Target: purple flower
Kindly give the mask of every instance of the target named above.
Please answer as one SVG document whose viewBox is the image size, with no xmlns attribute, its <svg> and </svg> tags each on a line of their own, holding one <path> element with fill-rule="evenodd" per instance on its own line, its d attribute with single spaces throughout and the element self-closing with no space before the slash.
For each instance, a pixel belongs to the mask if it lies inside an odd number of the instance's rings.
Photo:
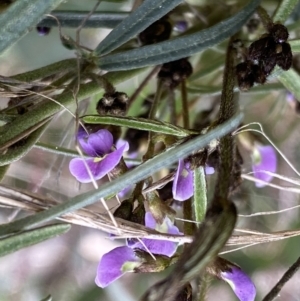
<svg viewBox="0 0 300 301">
<path fill-rule="evenodd" d="M 173 196 L 174 199 L 180 201 L 184 201 L 188 199 L 193 196 L 194 190 L 194 172 L 190 167 L 190 163 L 183 160 L 180 160 L 178 166 L 174 179 L 173 184 L 172 190 Z M 208 167 L 205 167 L 206 174 L 213 174 L 214 172 L 214 168 L 210 167 L 206 166 Z"/>
<path fill-rule="evenodd" d="M 266 182 L 270 182 L 274 176 L 264 173 L 264 171 L 267 171 L 275 173 L 276 172 L 277 164 L 277 160 L 275 151 L 273 147 L 269 145 L 267 146 L 263 146 L 257 145 L 254 150 L 252 156 L 253 163 L 252 168 L 254 173 L 254 177 L 260 180 L 262 180 Z M 254 184 L 258 187 L 263 187 L 267 184 L 265 184 L 257 182 Z"/>
<path fill-rule="evenodd" d="M 246 273 L 244 273 L 239 267 L 235 266 L 233 266 L 232 268 L 231 266 L 231 271 L 221 272 L 220 277 L 229 284 L 236 295 L 239 299 L 241 301 L 254 301 L 256 294 L 256 289 L 253 283 Z"/>
<path fill-rule="evenodd" d="M 93 158 L 84 159 L 80 158 L 75 158 L 70 161 L 69 168 L 72 175 L 75 176 L 78 181 L 82 183 L 88 183 L 92 181 L 86 165 L 88 166 L 91 173 L 94 179 L 97 180 L 101 178 L 111 171 L 119 162 L 123 155 L 123 153 L 129 149 L 128 143 L 124 141 L 121 147 L 118 145 L 116 149 L 113 146 L 113 137 L 111 133 L 106 129 L 102 129 L 94 133 L 89 135 L 81 128 L 80 128 L 77 135 L 78 141 L 82 148 L 85 153 Z"/>
<path fill-rule="evenodd" d="M 139 259 L 135 254 L 134 250 L 126 246 L 118 247 L 103 255 L 97 269 L 97 275 L 95 281 L 96 285 L 103 288 L 107 286 L 112 282 L 116 280 L 121 277 L 124 273 L 129 272 L 133 272 L 135 267 L 138 267 L 141 263 Z"/>
<path fill-rule="evenodd" d="M 152 254 L 163 255 L 170 257 L 176 252 L 177 247 L 177 243 L 162 240 L 142 239 L 143 244 L 140 242 L 133 239 L 128 239 L 128 246 L 118 247 L 103 255 L 98 266 L 95 282 L 98 286 L 104 288 L 127 272 L 133 272 L 143 263 L 143 259 L 137 256 L 134 249 L 140 249 L 145 251 L 149 250 Z M 147 212 L 145 216 L 145 225 L 150 228 L 166 233 L 175 234 L 181 234 L 176 226 L 175 227 L 167 216 L 161 226 L 157 224 L 150 212 Z"/>
</svg>

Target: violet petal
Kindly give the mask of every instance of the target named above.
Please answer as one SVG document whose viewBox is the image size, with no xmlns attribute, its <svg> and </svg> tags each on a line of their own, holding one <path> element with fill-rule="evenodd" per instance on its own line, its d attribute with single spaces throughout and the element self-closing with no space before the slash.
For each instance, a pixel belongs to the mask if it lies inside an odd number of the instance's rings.
<svg viewBox="0 0 300 301">
<path fill-rule="evenodd" d="M 260 162 L 256 163 L 254 162 L 252 166 L 255 178 L 262 180 L 266 182 L 270 182 L 272 180 L 273 176 L 267 174 L 262 171 L 269 171 L 275 173 L 277 168 L 277 160 L 275 151 L 273 147 L 269 145 L 267 146 L 257 146 L 256 148 L 259 153 L 260 157 Z M 266 184 L 256 182 L 256 186 L 259 187 L 264 187 L 265 185 Z"/>
<path fill-rule="evenodd" d="M 143 239 L 142 240 L 145 246 L 139 241 L 135 240 L 131 240 L 126 243 L 132 248 L 138 248 L 147 251 L 146 246 L 151 253 L 158 254 L 168 256 L 173 256 L 176 251 L 178 245 L 177 243 L 163 240 Z M 157 224 L 154 218 L 150 212 L 145 213 L 145 225 L 148 227 L 156 230 L 163 233 L 176 234 L 174 235 L 182 234 L 179 230 L 171 221 L 168 217 L 165 217 L 164 221 L 161 225 Z"/>
<path fill-rule="evenodd" d="M 253 283 L 248 275 L 243 272 L 240 268 L 236 267 L 232 267 L 230 271 L 225 272 L 221 272 L 221 278 L 229 284 L 240 301 L 254 301 L 256 294 L 256 289 Z"/>
<path fill-rule="evenodd" d="M 94 149 L 89 143 L 88 141 L 89 135 L 82 127 L 79 127 L 77 135 L 77 139 L 81 147 L 86 154 L 93 157 L 97 156 L 97 155 Z"/>
<path fill-rule="evenodd" d="M 151 253 L 156 254 L 164 255 L 169 257 L 173 256 L 177 249 L 178 244 L 174 242 L 162 240 L 146 239 L 142 239 L 143 242 L 148 249 Z M 140 242 L 133 247 L 138 248 L 139 248 L 143 250 L 147 251 L 147 250 Z"/>
<path fill-rule="evenodd" d="M 106 287 L 111 283 L 119 278 L 125 273 L 131 270 L 124 271 L 122 268 L 126 262 L 138 263 L 133 265 L 134 266 L 139 265 L 139 258 L 137 257 L 132 249 L 125 246 L 122 247 L 118 247 L 103 255 L 100 261 L 97 269 L 97 273 L 95 281 L 96 285 L 102 288 Z"/>
<path fill-rule="evenodd" d="M 94 149 L 97 155 L 98 156 L 102 156 L 111 152 L 112 151 L 113 141 L 113 137 L 111 133 L 107 130 L 106 129 L 102 129 L 94 133 L 89 135 L 88 142 L 90 146 Z"/>
<path fill-rule="evenodd" d="M 119 162 L 122 157 L 124 151 L 128 146 L 128 142 L 120 148 L 107 155 L 102 159 L 101 158 L 87 159 L 85 161 L 89 167 L 92 174 L 95 180 L 99 180 L 112 170 Z M 82 183 L 90 183 L 92 180 L 84 163 L 84 160 L 80 158 L 75 158 L 70 161 L 69 168 L 72 175 L 75 176 L 78 181 Z"/>
<path fill-rule="evenodd" d="M 172 190 L 173 196 L 174 199 L 180 201 L 184 201 L 193 196 L 194 191 L 193 186 L 193 179 L 194 175 L 192 170 L 189 167 L 189 163 L 185 163 L 183 162 L 185 161 L 181 160 L 179 162 L 177 171 L 174 178 Z"/>
<path fill-rule="evenodd" d="M 95 159 L 87 159 L 75 158 L 70 161 L 69 165 L 69 169 L 71 173 L 79 182 L 84 183 L 90 183 L 92 180 L 85 165 L 84 161 L 84 159 L 90 170 L 92 175 L 93 175 L 95 180 L 97 180 L 101 178 L 95 178 L 98 173 L 98 168 L 99 162 L 95 162 Z"/>
</svg>

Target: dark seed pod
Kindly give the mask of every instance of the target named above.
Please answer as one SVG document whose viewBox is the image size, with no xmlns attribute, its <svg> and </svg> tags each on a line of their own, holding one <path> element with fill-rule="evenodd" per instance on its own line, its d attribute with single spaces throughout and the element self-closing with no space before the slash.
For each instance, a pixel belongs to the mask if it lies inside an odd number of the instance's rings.
<svg viewBox="0 0 300 301">
<path fill-rule="evenodd" d="M 266 76 L 267 76 L 272 72 L 275 67 L 276 63 L 276 55 L 272 55 L 267 59 L 260 61 L 259 66 L 260 64 L 260 67 L 263 71 L 265 75 Z"/>
<path fill-rule="evenodd" d="M 121 204 L 115 211 L 113 215 L 116 217 L 121 218 L 125 220 L 129 220 L 130 217 L 133 209 L 133 203 L 128 200 L 123 200 Z"/>
<path fill-rule="evenodd" d="M 254 85 L 255 79 L 254 75 L 252 72 L 252 64 L 250 61 L 246 61 L 246 62 L 241 63 L 236 66 L 236 73 L 239 89 L 242 91 L 247 91 Z"/>
<path fill-rule="evenodd" d="M 97 112 L 101 115 L 114 115 L 121 116 L 125 115 L 127 109 L 128 101 L 128 95 L 122 92 L 115 92 L 111 94 L 109 93 L 105 93 L 102 98 L 98 101 L 96 108 Z"/>
<path fill-rule="evenodd" d="M 139 40 L 141 41 L 142 45 L 148 45 L 153 44 L 167 40 L 168 40 L 171 34 L 172 30 L 172 26 L 170 22 L 168 17 L 164 17 L 159 20 L 155 22 L 152 24 L 142 32 L 139 35 Z"/>
<path fill-rule="evenodd" d="M 191 65 L 187 58 L 183 58 L 178 60 L 163 64 L 163 65 L 157 77 L 163 81 L 166 85 L 172 88 L 174 88 L 178 86 L 178 85 L 192 74 L 193 70 Z"/>
<path fill-rule="evenodd" d="M 254 76 L 254 81 L 259 84 L 264 84 L 266 81 L 266 75 L 264 71 L 261 66 L 262 65 L 253 65 L 252 70 L 252 72 Z"/>
<path fill-rule="evenodd" d="M 264 59 L 268 57 L 270 52 L 275 52 L 276 46 L 276 44 L 273 39 L 269 36 L 266 36 L 262 38 L 253 42 L 249 47 L 248 55 L 248 59 L 253 61 L 258 60 L 258 61 Z"/>
<path fill-rule="evenodd" d="M 270 25 L 270 27 L 269 32 L 272 37 L 276 43 L 279 43 L 286 42 L 289 36 L 288 30 L 287 29 L 284 25 L 277 23 Z"/>
<path fill-rule="evenodd" d="M 282 43 L 281 46 L 282 48 L 280 53 L 277 53 L 276 60 L 277 65 L 283 69 L 284 70 L 289 70 L 292 65 L 293 57 L 290 45 L 289 43 Z"/>
<path fill-rule="evenodd" d="M 49 27 L 41 26 L 37 26 L 36 29 L 39 35 L 41 36 L 45 36 L 49 34 L 51 30 L 51 28 Z"/>
</svg>

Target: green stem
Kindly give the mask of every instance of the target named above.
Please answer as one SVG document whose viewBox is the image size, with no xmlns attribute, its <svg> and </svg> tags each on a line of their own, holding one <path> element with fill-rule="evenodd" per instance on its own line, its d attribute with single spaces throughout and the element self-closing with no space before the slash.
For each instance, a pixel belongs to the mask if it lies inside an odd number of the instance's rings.
<svg viewBox="0 0 300 301">
<path fill-rule="evenodd" d="M 181 90 L 182 108 L 183 126 L 184 128 L 189 129 L 189 116 L 188 105 L 187 94 L 186 81 L 184 80 L 181 84 Z"/>
<path fill-rule="evenodd" d="M 181 91 L 182 107 L 183 127 L 188 129 L 189 127 L 189 116 L 188 105 L 187 96 L 186 83 L 184 80 L 181 84 Z M 187 199 L 183 204 L 183 211 L 184 219 L 192 221 L 194 219 L 193 216 L 192 198 Z M 193 235 L 195 230 L 195 223 L 185 222 L 184 225 L 184 231 L 185 235 Z"/>
<path fill-rule="evenodd" d="M 117 26 L 124 18 L 128 17 L 129 14 L 125 12 L 117 12 L 119 13 L 111 12 L 94 12 L 86 21 L 83 28 L 113 28 Z M 50 14 L 58 19 L 62 27 L 66 27 L 77 28 L 90 11 L 54 11 Z M 37 26 L 43 26 L 50 27 L 59 26 L 55 18 L 47 17 L 41 21 Z"/>
<path fill-rule="evenodd" d="M 229 134 L 220 139 L 220 143 L 219 147 L 220 151 L 220 159 L 219 172 L 216 186 L 215 191 L 215 200 L 222 203 L 222 207 L 227 206 L 229 190 L 231 183 L 231 176 L 233 167 L 234 157 L 234 141 L 231 135 Z M 222 91 L 219 115 L 219 123 L 223 123 L 232 117 L 236 112 L 236 105 L 234 102 L 234 95 L 233 93 L 235 81 L 234 62 L 234 49 L 232 48 L 232 44 L 234 37 L 232 37 L 229 42 L 226 59 L 223 81 L 223 87 Z"/>
<path fill-rule="evenodd" d="M 300 256 L 297 260 L 287 271 L 273 288 L 265 297 L 263 300 L 264 301 L 271 301 L 278 297 L 279 294 L 282 288 L 294 275 L 300 267 Z"/>
<path fill-rule="evenodd" d="M 267 31 L 269 30 L 270 26 L 273 22 L 272 20 L 265 9 L 261 6 L 260 5 L 257 9 L 258 16 L 259 16 L 264 26 Z"/>
<path fill-rule="evenodd" d="M 149 113 L 149 119 L 155 119 L 155 117 L 161 98 L 163 84 L 161 80 L 158 80 L 157 90 L 154 98 L 153 101 L 150 112 Z M 155 143 L 153 137 L 153 133 L 151 132 L 149 132 L 148 144 L 148 148 L 146 153 L 144 156 L 144 160 L 147 160 L 153 157 L 154 153 Z"/>
</svg>

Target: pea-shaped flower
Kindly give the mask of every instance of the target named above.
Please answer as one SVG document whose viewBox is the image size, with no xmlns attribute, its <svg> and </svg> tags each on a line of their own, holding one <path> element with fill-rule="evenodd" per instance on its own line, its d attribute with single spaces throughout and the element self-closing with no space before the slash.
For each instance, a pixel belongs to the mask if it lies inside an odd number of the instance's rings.
<svg viewBox="0 0 300 301">
<path fill-rule="evenodd" d="M 115 168 L 120 161 L 123 155 L 123 153 L 129 149 L 129 146 L 127 142 L 123 142 L 123 144 L 119 146 L 118 144 L 116 148 L 113 144 L 113 136 L 108 130 L 104 129 L 99 130 L 95 133 L 89 134 L 84 131 L 81 127 L 78 132 L 77 138 L 79 143 L 86 155 L 90 156 L 91 158 L 84 159 L 82 158 L 75 158 L 70 161 L 69 168 L 71 173 L 79 182 L 83 183 L 87 183 L 92 182 L 91 175 L 94 180 L 99 180 Z"/>
<path fill-rule="evenodd" d="M 173 256 L 176 251 L 178 245 L 177 243 L 163 240 L 142 239 L 142 243 L 137 240 L 128 239 L 127 246 L 118 247 L 103 255 L 98 266 L 97 273 L 95 281 L 98 286 L 104 288 L 119 278 L 124 274 L 128 272 L 139 272 L 142 270 L 151 272 L 162 270 L 161 266 L 157 265 L 156 267 L 152 264 L 151 271 L 140 267 L 147 265 L 144 258 L 139 255 L 139 250 L 145 251 L 149 251 L 154 254 L 159 255 L 163 255 L 169 257 Z M 181 234 L 176 226 L 174 226 L 170 219 L 166 216 L 162 224 L 163 225 L 158 225 L 155 221 L 151 213 L 147 212 L 145 215 L 145 225 L 150 228 L 155 229 L 162 232 L 176 235 Z"/>
<path fill-rule="evenodd" d="M 176 200 L 180 201 L 184 201 L 188 199 L 193 196 L 194 192 L 194 171 L 191 167 L 191 166 L 190 162 L 185 162 L 184 160 L 180 160 L 178 164 L 178 166 L 174 179 L 172 188 L 173 198 Z M 214 168 L 212 167 L 206 166 L 205 169 L 206 174 L 213 174 L 214 172 Z"/>
</svg>

